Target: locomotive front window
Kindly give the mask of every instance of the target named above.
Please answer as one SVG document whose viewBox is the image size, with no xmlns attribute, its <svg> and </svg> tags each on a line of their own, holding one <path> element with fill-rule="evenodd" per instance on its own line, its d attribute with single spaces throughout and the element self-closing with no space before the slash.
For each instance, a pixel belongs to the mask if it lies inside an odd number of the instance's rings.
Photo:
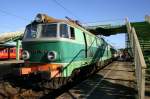
<svg viewBox="0 0 150 99">
<path fill-rule="evenodd" d="M 25 34 L 25 38 L 27 39 L 36 38 L 37 36 L 37 25 L 30 25 L 26 27 Z"/>
<path fill-rule="evenodd" d="M 57 35 L 57 24 L 44 24 L 46 25 L 42 25 L 41 37 L 56 37 Z"/>
<path fill-rule="evenodd" d="M 69 38 L 68 31 L 68 26 L 65 24 L 60 24 L 60 37 L 67 38 Z"/>
</svg>

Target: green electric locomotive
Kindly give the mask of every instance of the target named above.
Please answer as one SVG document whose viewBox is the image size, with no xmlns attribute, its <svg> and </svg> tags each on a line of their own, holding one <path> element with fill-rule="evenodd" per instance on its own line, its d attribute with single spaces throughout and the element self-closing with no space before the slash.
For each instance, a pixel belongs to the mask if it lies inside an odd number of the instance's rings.
<svg viewBox="0 0 150 99">
<path fill-rule="evenodd" d="M 49 79 L 53 81 L 53 83 L 57 83 L 57 87 L 61 85 L 62 85 L 54 79 L 63 78 L 72 78 L 76 73 L 76 76 L 79 72 L 83 72 L 80 70 L 85 67 L 89 67 L 91 69 L 97 69 L 111 61 L 113 57 L 113 49 L 103 38 L 99 37 L 96 36 L 85 29 L 75 21 L 71 20 L 62 20 L 53 18 L 48 16 L 44 14 L 38 14 L 35 19 L 31 24 L 27 25 L 25 31 L 22 42 L 22 46 L 23 50 L 22 57 L 23 58 L 25 62 L 23 67 L 19 68 L 20 74 L 21 76 L 33 74 L 35 75 L 39 74 L 44 78 Z M 51 84 L 54 85 L 56 84 Z M 55 86 L 50 86 L 53 87 Z"/>
</svg>

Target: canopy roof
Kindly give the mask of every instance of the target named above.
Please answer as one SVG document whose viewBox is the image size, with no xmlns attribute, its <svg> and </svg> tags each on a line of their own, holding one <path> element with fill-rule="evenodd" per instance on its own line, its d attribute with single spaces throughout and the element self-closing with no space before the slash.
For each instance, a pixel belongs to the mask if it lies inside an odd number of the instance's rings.
<svg viewBox="0 0 150 99">
<path fill-rule="evenodd" d="M 21 40 L 23 36 L 23 32 L 21 31 L 17 32 L 13 32 L 1 33 L 0 38 L 0 43 L 3 44 L 7 42 L 12 41 L 19 40 L 20 39 Z"/>
</svg>

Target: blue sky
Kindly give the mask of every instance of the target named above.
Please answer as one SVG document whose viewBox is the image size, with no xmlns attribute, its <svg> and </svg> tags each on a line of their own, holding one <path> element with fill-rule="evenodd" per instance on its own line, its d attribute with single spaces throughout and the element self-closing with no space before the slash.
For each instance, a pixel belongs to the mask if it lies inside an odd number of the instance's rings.
<svg viewBox="0 0 150 99">
<path fill-rule="evenodd" d="M 104 23 L 117 23 L 115 24 L 122 22 L 123 24 L 123 20 L 126 16 L 127 17 L 132 21 L 143 21 L 146 14 L 150 14 L 150 0 L 56 0 L 69 10 L 70 14 L 66 11 L 55 2 L 55 0 L 1 0 L 0 3 L 0 23 L 1 21 L 0 28 L 0 32 L 15 31 L 22 29 L 26 26 L 25 25 L 32 21 L 37 13 L 45 13 L 51 16 L 58 18 L 63 18 L 66 16 L 70 17 L 74 19 L 77 19 L 81 21 L 81 23 L 95 22 Z M 123 41 L 121 37 L 123 36 L 117 36 L 117 38 Z M 122 45 L 122 43 L 119 44 Z"/>
</svg>

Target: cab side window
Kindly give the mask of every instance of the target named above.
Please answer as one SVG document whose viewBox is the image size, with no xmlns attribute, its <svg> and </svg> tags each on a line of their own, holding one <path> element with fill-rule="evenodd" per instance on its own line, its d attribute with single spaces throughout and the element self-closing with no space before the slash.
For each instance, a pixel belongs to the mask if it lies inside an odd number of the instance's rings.
<svg viewBox="0 0 150 99">
<path fill-rule="evenodd" d="M 73 27 L 70 27 L 70 33 L 71 39 L 75 39 L 75 31 Z"/>
<path fill-rule="evenodd" d="M 7 49 L 6 50 L 5 48 L 4 53 L 7 53 Z"/>
<path fill-rule="evenodd" d="M 60 24 L 60 37 L 67 38 L 69 38 L 68 31 L 68 26 L 65 24 Z"/>
</svg>

